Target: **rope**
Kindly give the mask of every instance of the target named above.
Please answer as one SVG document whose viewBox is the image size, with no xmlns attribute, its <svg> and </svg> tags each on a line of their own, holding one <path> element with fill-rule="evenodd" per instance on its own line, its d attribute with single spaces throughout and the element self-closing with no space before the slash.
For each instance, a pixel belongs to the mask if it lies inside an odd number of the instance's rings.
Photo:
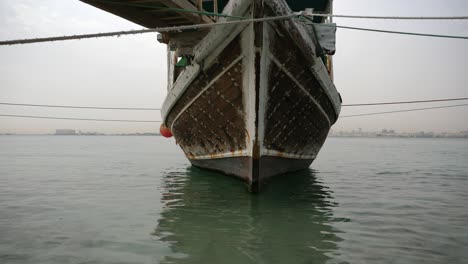
<svg viewBox="0 0 468 264">
<path fill-rule="evenodd" d="M 0 41 L 0 46 L 7 45 L 29 44 L 31 43 L 48 42 L 70 40 L 84 39 L 93 38 L 106 37 L 126 35 L 131 35 L 147 33 L 180 31 L 194 29 L 207 28 L 217 26 L 236 24 L 256 22 L 272 21 L 277 20 L 282 20 L 300 16 L 300 13 L 295 13 L 287 15 L 272 17 L 259 18 L 253 19 L 249 19 L 234 21 L 230 21 L 220 22 L 208 24 L 199 24 L 179 26 L 169 27 L 164 27 L 149 29 L 133 30 L 123 31 L 119 31 L 103 33 L 85 34 L 64 36 L 52 37 L 14 40 Z"/>
<path fill-rule="evenodd" d="M 43 116 L 23 115 L 18 115 L 0 114 L 0 116 L 9 117 L 31 118 L 40 119 L 46 119 L 65 120 L 86 121 L 93 121 L 114 122 L 119 122 L 148 123 L 156 123 L 161 122 L 163 121 L 149 120 L 124 120 L 108 119 L 104 119 L 84 118 L 77 118 L 59 117 Z"/>
<path fill-rule="evenodd" d="M 67 36 L 49 37 L 42 38 L 24 39 L 0 41 L 0 46 L 5 45 L 12 45 L 25 44 L 45 42 L 61 41 L 68 40 L 74 40 L 94 38 L 107 37 L 126 35 L 132 35 L 136 34 L 151 33 L 156 31 L 148 29 L 143 29 L 141 30 L 119 31 L 103 33 L 88 34 L 72 35 Z"/>
<path fill-rule="evenodd" d="M 468 16 L 373 16 L 351 15 L 345 15 L 327 14 L 313 13 L 312 16 L 327 17 L 351 18 L 358 19 L 381 19 L 404 20 L 463 20 L 468 19 Z M 144 4 L 136 3 L 125 3 L 108 0 L 94 0 L 96 1 L 106 3 L 121 5 L 149 8 L 158 9 L 162 9 L 180 12 L 186 12 L 212 16 L 228 17 L 240 19 L 246 19 L 243 17 L 239 17 L 226 15 L 218 13 L 207 12 L 205 11 L 191 10 L 176 8 L 165 7 L 148 5 Z M 303 12 L 306 14 L 307 10 Z"/>
<path fill-rule="evenodd" d="M 427 100 L 407 101 L 387 102 L 369 103 L 349 104 L 343 104 L 342 107 L 347 107 L 362 106 L 366 106 L 385 105 L 406 104 L 420 103 L 439 102 L 453 101 L 464 100 L 468 100 L 468 98 L 452 98 L 448 99 L 433 99 Z"/>
<path fill-rule="evenodd" d="M 127 107 L 110 107 L 88 106 L 62 105 L 37 104 L 26 104 L 18 103 L 0 102 L 0 105 L 17 106 L 35 107 L 58 108 L 84 109 L 109 110 L 126 110 L 149 111 L 160 111 L 162 108 L 149 108 Z M 370 103 L 346 104 L 340 105 L 343 107 L 368 106 L 383 105 L 409 104 L 416 103 L 446 102 L 451 101 L 468 100 L 468 97 L 462 98 L 437 99 L 405 101 L 384 102 Z"/>
<path fill-rule="evenodd" d="M 63 36 L 39 38 L 27 39 L 23 39 L 0 41 L 0 46 L 7 45 L 29 44 L 31 43 L 48 42 L 69 40 L 73 40 L 93 38 L 130 35 L 159 32 L 166 32 L 179 31 L 212 27 L 217 26 L 236 24 L 244 23 L 259 22 L 279 20 L 282 20 L 301 16 L 302 12 L 298 12 L 288 15 L 262 18 L 238 20 L 236 21 L 229 21 L 207 24 L 199 24 L 179 26 L 154 28 L 152 29 L 130 30 L 126 31 L 118 31 L 102 33 L 86 34 Z M 446 35 L 430 34 L 394 31 L 373 29 L 353 27 L 343 26 L 335 26 L 338 28 L 350 29 L 385 33 L 400 34 L 419 36 L 439 37 L 443 38 L 464 39 L 468 39 L 468 36 L 460 36 Z M 314 24 L 321 26 L 330 26 L 332 25 L 320 24 Z"/>
<path fill-rule="evenodd" d="M 330 14 L 326 14 L 312 13 L 313 14 L 310 16 L 326 17 L 351 18 L 356 19 L 379 19 L 400 20 L 467 20 L 468 16 L 373 16 L 351 15 L 344 15 Z"/>
<path fill-rule="evenodd" d="M 342 28 L 346 29 L 357 30 L 375 32 L 385 33 L 398 34 L 408 35 L 417 36 L 436 37 L 441 38 L 462 39 L 468 39 L 468 36 L 459 36 L 451 35 L 431 34 L 422 33 L 408 32 L 397 31 L 383 30 L 364 28 L 353 27 L 343 26 L 335 26 L 338 28 Z"/>
<path fill-rule="evenodd" d="M 378 112 L 359 114 L 349 115 L 341 116 L 338 118 L 355 117 L 363 116 L 378 115 L 394 113 L 409 112 L 416 111 L 429 110 L 434 109 L 451 108 L 455 107 L 468 106 L 468 104 L 460 104 L 458 105 L 443 106 L 437 107 L 418 108 L 412 109 L 398 110 L 392 111 Z"/>
<path fill-rule="evenodd" d="M 125 3 L 112 1 L 104 0 L 95 0 L 95 1 L 112 4 L 130 6 L 148 8 L 156 9 L 160 9 L 178 12 L 193 13 L 197 14 L 210 16 L 225 17 L 239 19 L 245 19 L 245 17 L 234 16 L 218 13 L 208 12 L 206 11 L 192 10 L 177 8 L 159 6 L 155 6 L 136 3 Z"/>
<path fill-rule="evenodd" d="M 159 108 L 140 108 L 120 107 L 107 107 L 87 106 L 80 106 L 60 105 L 54 105 L 34 104 L 28 104 L 12 103 L 0 102 L 0 105 L 20 106 L 37 107 L 59 108 L 64 108 L 83 109 L 87 109 L 108 110 L 146 110 L 153 111 L 162 110 Z"/>
<path fill-rule="evenodd" d="M 163 121 L 151 120 L 126 120 L 108 119 L 74 118 L 60 117 L 42 116 L 22 115 L 18 115 L 0 114 L 0 116 L 7 117 L 31 118 L 40 119 L 68 120 L 81 121 L 96 121 L 113 122 L 117 122 L 150 123 L 158 123 Z M 459 107 L 464 106 L 468 106 L 468 104 L 461 104 L 459 105 L 455 105 L 435 107 L 421 108 L 410 109 L 391 111 L 379 112 L 369 113 L 350 115 L 341 116 L 338 118 L 357 117 L 361 116 L 380 115 L 394 113 L 408 112 L 417 111 L 437 109 L 448 108 Z"/>
<path fill-rule="evenodd" d="M 66 120 L 83 121 L 92 121 L 115 122 L 123 122 L 144 123 L 158 123 L 163 121 L 151 120 L 128 120 L 106 119 L 82 118 L 55 117 L 47 116 L 20 115 L 0 114 L 0 116 L 7 117 L 31 118 L 42 119 Z M 365 116 L 376 115 L 380 115 L 394 113 L 408 112 L 417 111 L 437 109 L 448 108 L 459 107 L 464 106 L 468 106 L 468 104 L 458 104 L 460 105 L 455 105 L 435 107 L 420 108 L 400 110 L 393 111 L 377 112 L 360 114 L 340 116 L 340 118 L 354 117 Z"/>
<path fill-rule="evenodd" d="M 437 34 L 416 33 L 412 32 L 392 31 L 388 30 L 384 30 L 374 29 L 355 27 L 343 26 L 327 24 L 317 23 L 304 23 L 307 25 L 321 26 L 330 27 L 342 28 L 346 29 L 357 30 L 373 32 L 388 33 L 395 34 L 399 34 L 416 36 L 437 37 L 441 38 L 462 39 L 468 39 L 468 36 L 443 35 Z M 312 22 L 313 22 L 312 18 L 309 16 L 303 16 L 303 17 Z"/>
</svg>

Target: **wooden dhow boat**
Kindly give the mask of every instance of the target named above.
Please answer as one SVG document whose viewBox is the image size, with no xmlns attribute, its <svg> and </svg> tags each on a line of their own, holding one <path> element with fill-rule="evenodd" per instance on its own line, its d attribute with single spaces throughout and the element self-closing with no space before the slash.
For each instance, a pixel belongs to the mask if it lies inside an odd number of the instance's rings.
<svg viewBox="0 0 468 264">
<path fill-rule="evenodd" d="M 308 26 L 290 15 L 310 7 L 315 12 L 331 12 L 331 1 L 327 0 L 227 0 L 223 1 L 157 0 L 131 0 L 121 1 L 99 0 L 81 0 L 90 4 L 149 28 L 206 24 L 208 27 L 194 27 L 184 30 L 166 32 L 158 35 L 158 40 L 168 45 L 168 93 L 163 105 L 161 133 L 165 135 L 173 135 L 193 166 L 217 171 L 240 178 L 246 182 L 252 192 L 258 192 L 265 180 L 272 176 L 307 168 L 316 157 L 326 138 L 330 128 L 336 121 L 340 113 L 341 99 L 332 81 L 331 60 L 330 56 L 334 51 L 334 26 L 320 27 L 326 20 L 321 17 L 308 18 L 319 25 Z"/>
</svg>

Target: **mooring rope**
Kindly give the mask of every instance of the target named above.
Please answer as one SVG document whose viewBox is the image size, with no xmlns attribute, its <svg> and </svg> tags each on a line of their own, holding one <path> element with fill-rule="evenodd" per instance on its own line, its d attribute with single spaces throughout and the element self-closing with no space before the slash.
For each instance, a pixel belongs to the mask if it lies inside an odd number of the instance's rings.
<svg viewBox="0 0 468 264">
<path fill-rule="evenodd" d="M 324 17 L 350 18 L 355 19 L 376 19 L 399 20 L 464 20 L 468 19 L 468 16 L 377 16 L 355 15 L 345 15 L 333 14 L 317 13 L 313 13 L 313 16 Z M 186 9 L 169 7 L 149 5 L 150 4 L 136 3 L 128 3 L 109 0 L 96 0 L 96 1 L 104 3 L 119 5 L 139 7 L 146 8 L 162 10 L 166 10 L 178 12 L 182 12 L 198 14 L 210 16 L 226 17 L 231 18 L 242 19 L 246 19 L 245 17 L 233 16 L 225 14 L 220 13 L 208 12 L 204 10 L 190 10 Z"/>
<path fill-rule="evenodd" d="M 387 102 L 367 103 L 346 104 L 343 104 L 342 107 L 349 107 L 364 106 L 368 106 L 387 105 L 408 104 L 423 103 L 443 102 L 452 101 L 468 100 L 468 98 L 464 97 L 460 98 L 456 98 L 442 99 L 417 100 L 409 101 L 401 101 Z"/>
<path fill-rule="evenodd" d="M 398 31 L 386 30 L 374 29 L 357 27 L 343 26 L 338 25 L 334 24 L 322 23 L 314 23 L 313 20 L 313 15 L 309 15 L 305 16 L 300 16 L 302 17 L 309 21 L 309 23 L 305 23 L 303 24 L 310 25 L 326 27 L 333 27 L 347 29 L 364 31 L 375 32 L 383 33 L 398 34 L 415 36 L 436 37 L 441 38 L 462 39 L 468 39 L 468 36 L 445 35 L 439 34 L 418 33 L 414 32 L 408 32 Z"/>
<path fill-rule="evenodd" d="M 17 106 L 36 107 L 57 108 L 62 108 L 79 109 L 83 109 L 104 110 L 127 110 L 148 111 L 158 111 L 162 109 L 160 108 L 147 108 L 125 107 L 111 107 L 89 106 L 84 106 L 64 105 L 60 105 L 38 104 L 28 104 L 16 103 L 4 102 L 0 102 L 0 105 Z"/>
<path fill-rule="evenodd" d="M 399 17 L 391 16 L 387 17 L 371 16 L 351 16 L 343 15 L 321 14 L 312 14 L 306 11 L 302 11 L 287 15 L 261 18 L 245 19 L 204 24 L 185 25 L 181 26 L 162 27 L 156 28 L 135 30 L 121 31 L 88 34 L 84 34 L 50 37 L 41 38 L 21 39 L 0 41 L 0 46 L 7 45 L 14 45 L 47 42 L 70 40 L 118 36 L 160 32 L 181 32 L 185 30 L 208 28 L 218 26 L 255 22 L 259 22 L 279 20 L 283 20 L 302 16 L 310 19 L 314 16 L 346 17 L 353 18 L 392 19 L 468 19 L 466 16 L 440 17 Z M 377 32 L 386 33 L 433 37 L 459 39 L 468 39 L 468 36 L 461 36 L 407 32 L 384 30 L 364 28 L 344 26 L 335 25 L 339 28 Z M 314 23 L 314 25 L 323 26 L 330 26 L 330 25 L 318 23 Z"/>
<path fill-rule="evenodd" d="M 245 23 L 258 22 L 281 20 L 301 16 L 301 12 L 287 15 L 271 17 L 260 18 L 231 21 L 220 22 L 207 24 L 199 24 L 156 28 L 135 30 L 121 31 L 110 32 L 102 33 L 86 34 L 41 38 L 23 39 L 0 41 L 0 46 L 5 45 L 11 45 L 26 44 L 44 42 L 48 42 L 70 40 L 75 40 L 93 38 L 106 37 L 128 35 L 142 34 L 146 33 L 165 32 L 171 32 L 188 30 L 195 29 L 206 28 L 218 26 L 237 24 Z"/>
<path fill-rule="evenodd" d="M 0 117 L 9 117 L 24 118 L 47 119 L 63 120 L 86 121 L 92 121 L 115 122 L 123 122 L 144 123 L 158 123 L 163 122 L 158 120 L 130 120 L 108 119 L 84 118 L 59 117 L 47 116 L 25 115 L 1 114 L 0 113 Z M 460 104 L 458 105 L 452 105 L 435 107 L 417 108 L 400 110 L 379 112 L 366 113 L 349 115 L 340 116 L 339 119 L 343 118 L 364 116 L 379 115 L 397 113 L 418 111 L 449 108 L 468 106 L 468 104 Z"/>
<path fill-rule="evenodd" d="M 331 14 L 327 14 L 313 13 L 312 16 L 325 17 L 347 18 L 358 19 L 376 19 L 397 20 L 467 20 L 468 16 L 375 16 L 353 15 L 347 15 Z"/>
<path fill-rule="evenodd" d="M 129 3 L 105 0 L 94 0 L 99 2 L 120 5 L 138 7 L 154 9 L 161 10 L 165 10 L 178 12 L 187 13 L 194 13 L 194 14 L 210 16 L 223 17 L 239 19 L 246 19 L 245 17 L 235 16 L 219 13 L 210 12 L 203 10 L 191 10 L 187 9 L 170 7 L 160 6 L 155 6 L 146 4 L 138 3 Z"/>
<path fill-rule="evenodd" d="M 138 107 L 113 107 L 91 106 L 64 105 L 37 104 L 16 103 L 8 102 L 0 102 L 0 105 L 15 106 L 35 107 L 56 108 L 84 109 L 103 110 L 126 110 L 149 111 L 158 111 L 162 108 Z M 468 97 L 461 97 L 459 98 L 435 99 L 420 100 L 404 101 L 380 102 L 366 103 L 344 104 L 340 105 L 343 107 L 372 106 L 385 105 L 414 104 L 441 102 L 455 101 L 468 100 Z"/>
<path fill-rule="evenodd" d="M 318 23 L 308 23 L 308 25 L 312 25 L 311 24 L 319 26 L 324 26 L 340 28 L 347 29 L 363 31 L 371 32 L 386 33 L 392 34 L 409 35 L 414 36 L 435 37 L 440 38 L 459 39 L 468 39 L 468 36 L 449 35 L 437 34 L 421 33 L 413 32 L 395 31 L 389 30 L 373 29 L 369 28 L 353 27 L 347 26 L 333 25 Z"/>
<path fill-rule="evenodd" d="M 113 122 L 122 122 L 143 123 L 154 123 L 161 122 L 163 121 L 151 120 L 127 120 L 109 119 L 105 119 L 85 118 L 81 118 L 61 117 L 46 116 L 26 115 L 16 115 L 4 114 L 0 114 L 0 116 L 5 117 L 29 118 L 42 119 L 47 119 L 64 120 L 85 121 L 92 121 Z"/>
<path fill-rule="evenodd" d="M 379 115 L 395 113 L 409 112 L 427 110 L 437 109 L 450 108 L 457 107 L 468 106 L 468 104 L 460 104 L 456 105 L 452 105 L 435 107 L 418 108 L 399 110 L 390 111 L 376 112 L 368 113 L 356 114 L 340 116 L 339 118 L 355 117 L 364 116 Z"/>
</svg>

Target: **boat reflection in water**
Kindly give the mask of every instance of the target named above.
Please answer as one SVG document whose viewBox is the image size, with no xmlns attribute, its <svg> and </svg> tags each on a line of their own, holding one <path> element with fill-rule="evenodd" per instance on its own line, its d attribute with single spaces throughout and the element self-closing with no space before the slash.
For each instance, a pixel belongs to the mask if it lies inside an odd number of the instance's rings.
<svg viewBox="0 0 468 264">
<path fill-rule="evenodd" d="M 321 263 L 331 259 L 338 249 L 337 243 L 342 240 L 338 237 L 339 231 L 332 227 L 332 223 L 338 220 L 333 217 L 332 208 L 336 206 L 329 189 L 318 182 L 313 171 L 306 170 L 287 177 L 275 177 L 260 195 L 254 195 L 247 193 L 242 185 L 235 183 L 236 179 L 220 177 L 214 173 L 204 171 L 191 167 L 185 171 L 168 173 L 164 177 L 163 203 L 165 207 L 158 225 L 153 233 L 159 240 L 167 242 L 177 257 L 167 255 L 162 263 Z"/>
</svg>

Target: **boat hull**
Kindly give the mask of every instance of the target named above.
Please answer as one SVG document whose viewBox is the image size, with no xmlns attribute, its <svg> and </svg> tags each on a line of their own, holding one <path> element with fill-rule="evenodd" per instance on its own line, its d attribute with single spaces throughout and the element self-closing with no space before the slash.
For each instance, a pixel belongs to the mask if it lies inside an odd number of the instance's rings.
<svg viewBox="0 0 468 264">
<path fill-rule="evenodd" d="M 213 29 L 195 49 L 195 54 L 192 65 L 186 67 L 175 79 L 174 85 L 169 91 L 162 112 L 165 125 L 170 128 L 177 142 L 193 165 L 235 176 L 245 181 L 252 192 L 259 192 L 265 180 L 272 176 L 302 169 L 308 168 L 317 155 L 327 136 L 331 125 L 337 120 L 341 103 L 336 89 L 330 79 L 327 69 L 319 55 L 312 34 L 293 20 L 282 21 L 260 22 Z M 283 15 L 291 12 L 284 1 L 264 1 L 240 1 L 233 12 L 254 18 Z"/>
<path fill-rule="evenodd" d="M 250 191 L 255 193 L 259 192 L 267 179 L 273 176 L 300 170 L 307 169 L 313 161 L 312 159 L 296 159 L 273 156 L 262 156 L 257 159 L 247 156 L 237 157 L 214 159 L 210 159 L 190 160 L 191 164 L 196 167 L 220 172 L 240 179 L 246 182 Z"/>
</svg>

